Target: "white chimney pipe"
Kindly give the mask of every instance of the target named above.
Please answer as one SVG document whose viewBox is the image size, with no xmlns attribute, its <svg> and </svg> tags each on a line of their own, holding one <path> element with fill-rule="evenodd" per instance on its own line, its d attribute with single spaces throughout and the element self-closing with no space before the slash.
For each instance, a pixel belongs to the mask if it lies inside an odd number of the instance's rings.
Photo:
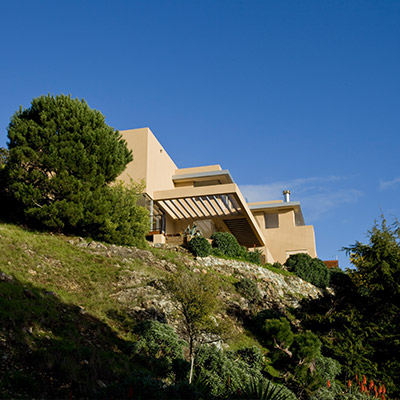
<svg viewBox="0 0 400 400">
<path fill-rule="evenodd" d="M 284 190 L 283 193 L 284 198 L 284 202 L 290 202 L 290 194 L 291 194 L 290 190 Z"/>
</svg>

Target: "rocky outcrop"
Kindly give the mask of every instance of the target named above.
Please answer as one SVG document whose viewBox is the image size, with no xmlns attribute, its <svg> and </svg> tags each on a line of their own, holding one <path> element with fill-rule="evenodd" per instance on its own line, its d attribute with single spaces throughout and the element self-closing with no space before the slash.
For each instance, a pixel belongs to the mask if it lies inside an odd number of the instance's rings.
<svg viewBox="0 0 400 400">
<path fill-rule="evenodd" d="M 261 295 L 261 299 L 257 305 L 257 309 L 275 309 L 284 312 L 288 307 L 297 308 L 303 298 L 315 299 L 323 295 L 323 291 L 311 284 L 295 276 L 287 274 L 274 272 L 262 266 L 256 265 L 241 261 L 223 259 L 211 256 L 195 259 L 180 247 L 170 246 L 166 249 L 163 245 L 162 250 L 174 251 L 175 255 L 172 259 L 165 258 L 148 250 L 112 245 L 106 245 L 94 242 L 87 243 L 82 238 L 69 243 L 109 257 L 117 257 L 121 260 L 122 270 L 112 295 L 133 319 L 154 319 L 170 324 L 180 331 L 181 318 L 176 304 L 171 300 L 169 293 L 165 290 L 162 277 L 170 273 L 177 273 L 177 263 L 199 273 L 215 273 L 233 282 L 245 278 L 255 281 Z M 254 303 L 237 293 L 231 284 L 229 288 L 221 289 L 221 297 L 226 309 L 235 310 L 230 316 L 247 315 L 254 311 Z M 138 268 L 138 261 L 144 268 Z"/>
<path fill-rule="evenodd" d="M 320 289 L 296 276 L 277 273 L 261 266 L 242 261 L 227 260 L 210 256 L 203 258 L 198 258 L 197 263 L 199 267 L 203 267 L 211 268 L 221 274 L 229 276 L 249 278 L 256 281 L 263 299 L 262 302 L 264 308 L 279 307 L 277 308 L 298 307 L 301 300 L 305 298 L 317 298 L 323 295 L 323 291 Z"/>
</svg>

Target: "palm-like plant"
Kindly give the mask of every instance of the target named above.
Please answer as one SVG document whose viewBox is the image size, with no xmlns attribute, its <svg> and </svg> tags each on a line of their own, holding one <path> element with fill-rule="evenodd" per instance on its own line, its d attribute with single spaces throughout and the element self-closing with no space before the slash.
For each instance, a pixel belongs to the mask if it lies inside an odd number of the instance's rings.
<svg viewBox="0 0 400 400">
<path fill-rule="evenodd" d="M 292 394 L 288 393 L 287 389 L 283 386 L 279 386 L 272 383 L 271 381 L 252 378 L 247 384 L 240 385 L 239 389 L 232 398 L 239 400 L 245 399 L 250 400 L 290 400 L 294 399 Z"/>
</svg>

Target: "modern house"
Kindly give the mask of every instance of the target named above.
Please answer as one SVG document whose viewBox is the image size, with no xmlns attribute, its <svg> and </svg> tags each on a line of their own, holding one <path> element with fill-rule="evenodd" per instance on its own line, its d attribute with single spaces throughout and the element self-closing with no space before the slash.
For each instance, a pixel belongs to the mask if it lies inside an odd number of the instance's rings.
<svg viewBox="0 0 400 400">
<path fill-rule="evenodd" d="M 284 192 L 284 201 L 280 200 L 256 203 L 247 203 L 228 170 L 222 169 L 220 165 L 213 165 L 189 168 L 178 168 L 168 154 L 155 137 L 149 128 L 143 128 L 123 131 L 119 131 L 132 151 L 134 159 L 119 178 L 125 182 L 143 180 L 145 185 L 144 194 L 145 204 L 150 213 L 149 235 L 155 243 L 167 243 L 182 234 L 187 227 L 195 223 L 205 237 L 210 237 L 214 231 L 230 232 L 235 236 L 240 244 L 250 249 L 255 248 L 261 249 L 267 262 L 284 262 L 289 255 L 302 252 L 316 258 L 315 238 L 313 226 L 305 225 L 299 202 L 289 201 L 289 191 Z"/>
</svg>

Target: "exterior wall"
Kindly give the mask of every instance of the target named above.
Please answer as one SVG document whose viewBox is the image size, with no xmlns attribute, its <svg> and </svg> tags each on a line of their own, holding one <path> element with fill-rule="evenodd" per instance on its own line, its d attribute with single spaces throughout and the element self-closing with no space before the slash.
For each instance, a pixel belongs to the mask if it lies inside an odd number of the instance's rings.
<svg viewBox="0 0 400 400">
<path fill-rule="evenodd" d="M 165 190 L 174 188 L 172 177 L 178 168 L 158 141 L 149 128 L 142 128 L 132 130 L 120 131 L 121 135 L 127 141 L 128 148 L 132 150 L 134 160 L 129 164 L 124 172 L 120 175 L 119 179 L 128 182 L 130 177 L 136 181 L 144 180 L 146 185 L 145 191 L 149 196 L 153 198 L 153 194 L 155 190 Z"/>
<path fill-rule="evenodd" d="M 147 193 L 153 198 L 154 191 L 159 190 L 166 190 L 174 188 L 172 177 L 175 172 L 177 167 L 168 154 L 155 137 L 149 129 L 148 153 L 147 174 Z"/>
<path fill-rule="evenodd" d="M 312 257 L 316 257 L 315 236 L 313 226 L 309 225 L 297 226 L 295 224 L 295 214 L 293 209 L 291 210 L 280 210 L 274 212 L 278 212 L 279 223 L 279 227 L 266 229 L 265 226 L 264 212 L 255 212 L 254 214 L 267 243 L 267 248 L 274 261 L 284 263 L 290 254 L 302 252 L 309 254 Z"/>
<path fill-rule="evenodd" d="M 136 129 L 132 130 L 120 131 L 120 133 L 125 141 L 127 142 L 127 147 L 132 151 L 133 157 L 133 161 L 128 164 L 126 170 L 117 178 L 125 182 L 129 182 L 130 178 L 136 181 L 146 180 L 147 176 L 147 159 L 148 137 L 148 128 L 143 128 L 141 129 Z"/>
</svg>

